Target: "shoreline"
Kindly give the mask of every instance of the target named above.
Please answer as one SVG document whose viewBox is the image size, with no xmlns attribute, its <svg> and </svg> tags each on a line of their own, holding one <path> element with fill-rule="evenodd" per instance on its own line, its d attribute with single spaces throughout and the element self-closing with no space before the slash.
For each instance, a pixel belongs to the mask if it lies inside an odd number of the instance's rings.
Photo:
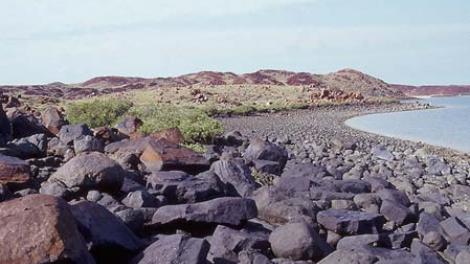
<svg viewBox="0 0 470 264">
<path fill-rule="evenodd" d="M 416 111 L 421 111 L 438 109 L 443 107 L 439 107 L 426 108 L 422 105 L 401 103 L 395 103 L 391 104 L 357 105 L 332 106 L 272 113 L 260 113 L 249 116 L 236 116 L 219 118 L 222 122 L 226 131 L 235 130 L 239 130 L 242 134 L 252 136 L 267 137 L 271 139 L 278 139 L 286 136 L 286 129 L 281 129 L 281 132 L 276 135 L 275 130 L 279 128 L 268 124 L 272 122 L 284 128 L 286 127 L 281 124 L 286 121 L 290 124 L 295 123 L 296 119 L 312 118 L 316 121 L 320 121 L 318 125 L 301 124 L 296 130 L 304 128 L 304 132 L 319 133 L 324 136 L 321 138 L 338 136 L 344 138 L 352 137 L 364 142 L 368 142 L 372 144 L 394 145 L 404 152 L 406 148 L 423 149 L 430 155 L 438 155 L 450 161 L 458 163 L 463 159 L 468 158 L 469 154 L 458 150 L 447 147 L 434 145 L 420 141 L 416 141 L 372 133 L 367 131 L 363 131 L 349 126 L 344 122 L 352 118 L 366 115 L 393 112 Z M 297 140 L 293 145 L 304 143 Z M 324 122 L 327 118 L 330 122 Z M 243 120 L 248 121 L 245 125 Z M 285 119 L 286 116 L 291 118 Z"/>
</svg>

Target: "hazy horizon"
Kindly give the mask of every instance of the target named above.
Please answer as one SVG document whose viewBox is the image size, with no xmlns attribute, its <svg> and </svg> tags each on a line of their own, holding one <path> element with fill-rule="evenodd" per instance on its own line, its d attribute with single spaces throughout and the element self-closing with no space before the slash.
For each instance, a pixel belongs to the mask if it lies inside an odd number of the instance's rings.
<svg viewBox="0 0 470 264">
<path fill-rule="evenodd" d="M 130 0 L 75 1 L 45 0 L 33 1 L 5 1 L 0 11 L 1 20 L 0 25 L 0 85 L 19 84 L 43 84 L 58 81 L 66 83 L 78 83 L 97 76 L 114 76 L 157 77 L 174 76 L 207 70 L 241 73 L 253 72 L 262 69 L 272 69 L 318 73 L 326 73 L 348 68 L 359 70 L 390 83 L 417 85 L 470 84 L 470 2 L 462 0 L 417 0 L 413 1 L 359 0 L 354 1 L 340 0 L 229 0 L 225 1 L 205 0 L 196 2 L 187 0 L 170 1 Z"/>
</svg>

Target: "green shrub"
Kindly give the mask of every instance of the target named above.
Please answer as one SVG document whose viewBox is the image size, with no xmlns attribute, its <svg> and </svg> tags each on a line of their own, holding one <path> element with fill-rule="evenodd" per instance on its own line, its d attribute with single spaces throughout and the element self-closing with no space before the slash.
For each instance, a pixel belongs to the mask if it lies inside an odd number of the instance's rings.
<svg viewBox="0 0 470 264">
<path fill-rule="evenodd" d="M 139 117 L 144 122 L 139 131 L 147 134 L 164 129 L 176 127 L 180 129 L 187 144 L 202 143 L 208 143 L 217 135 L 223 132 L 223 127 L 220 122 L 208 116 L 206 112 L 200 109 L 192 108 L 175 107 L 167 105 L 168 106 L 144 106 L 136 107 L 131 110 L 131 114 Z"/>
<path fill-rule="evenodd" d="M 66 106 L 67 118 L 69 122 L 73 124 L 84 123 L 91 127 L 110 126 L 115 124 L 121 117 L 127 113 L 132 106 L 131 102 L 126 100 L 114 98 L 108 98 L 106 99 L 96 99 L 89 101 L 79 101 L 70 103 Z"/>
</svg>

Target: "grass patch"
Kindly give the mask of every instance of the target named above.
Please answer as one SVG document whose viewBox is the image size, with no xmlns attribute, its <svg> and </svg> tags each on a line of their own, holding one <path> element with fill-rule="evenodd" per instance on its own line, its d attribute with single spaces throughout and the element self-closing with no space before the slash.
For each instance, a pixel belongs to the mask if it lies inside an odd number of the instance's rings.
<svg viewBox="0 0 470 264">
<path fill-rule="evenodd" d="M 149 105 L 145 106 L 137 106 L 131 109 L 129 113 L 140 118 L 144 123 L 140 130 L 140 131 L 147 134 L 164 129 L 178 127 L 182 133 L 187 144 L 208 143 L 217 135 L 223 132 L 223 127 L 220 122 L 208 116 L 203 110 L 199 109 L 184 107 L 177 107 L 166 105 Z"/>
<path fill-rule="evenodd" d="M 69 122 L 73 124 L 84 123 L 93 128 L 103 126 L 111 126 L 117 123 L 121 117 L 127 113 L 131 108 L 133 104 L 129 101 L 116 98 L 104 98 L 100 99 L 94 99 L 90 101 L 78 101 L 67 104 L 66 107 L 67 118 Z"/>
</svg>

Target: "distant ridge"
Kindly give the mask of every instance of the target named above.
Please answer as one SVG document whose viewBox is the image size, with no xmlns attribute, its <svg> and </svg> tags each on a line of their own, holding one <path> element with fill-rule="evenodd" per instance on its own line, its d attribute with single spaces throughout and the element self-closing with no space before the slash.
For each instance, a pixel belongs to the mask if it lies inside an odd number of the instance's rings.
<svg viewBox="0 0 470 264">
<path fill-rule="evenodd" d="M 18 92 L 28 95 L 34 95 L 50 97 L 59 97 L 67 99 L 76 99 L 96 95 L 127 91 L 147 88 L 152 89 L 204 85 L 210 85 L 214 86 L 221 85 L 265 85 L 298 86 L 307 86 L 310 88 L 337 90 L 360 93 L 366 96 L 381 97 L 403 97 L 404 95 L 401 90 L 379 79 L 353 69 L 345 69 L 335 72 L 327 74 L 316 74 L 304 72 L 297 72 L 266 69 L 268 70 L 260 70 L 252 73 L 238 74 L 229 72 L 204 71 L 173 77 L 165 77 L 149 78 L 114 76 L 106 76 L 96 77 L 81 83 L 75 84 L 64 84 L 59 82 L 43 85 L 11 86 L 0 86 L 0 90 L 6 93 L 11 92 Z"/>
</svg>

